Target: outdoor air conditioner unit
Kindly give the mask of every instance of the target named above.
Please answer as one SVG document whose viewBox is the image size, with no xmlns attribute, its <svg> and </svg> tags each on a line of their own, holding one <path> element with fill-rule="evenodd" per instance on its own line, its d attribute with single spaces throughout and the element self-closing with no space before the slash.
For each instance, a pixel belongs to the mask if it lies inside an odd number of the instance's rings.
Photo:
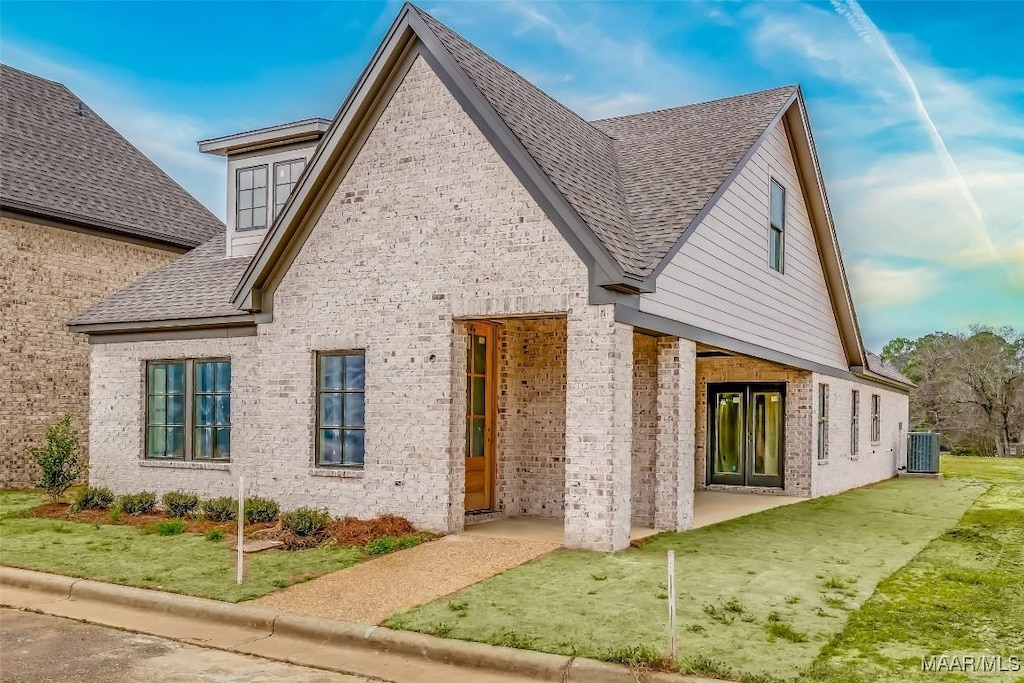
<svg viewBox="0 0 1024 683">
<path fill-rule="evenodd" d="M 939 470 L 939 434 L 934 432 L 910 432 L 908 436 L 907 473 L 918 473 L 937 474 Z"/>
</svg>

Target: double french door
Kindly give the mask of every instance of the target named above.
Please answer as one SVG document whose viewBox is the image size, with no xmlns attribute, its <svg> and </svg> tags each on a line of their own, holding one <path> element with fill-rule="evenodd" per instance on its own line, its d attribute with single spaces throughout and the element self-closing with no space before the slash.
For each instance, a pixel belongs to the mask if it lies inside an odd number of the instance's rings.
<svg viewBox="0 0 1024 683">
<path fill-rule="evenodd" d="M 785 384 L 728 383 L 730 384 L 708 384 L 708 426 L 707 471 L 708 483 L 765 487 L 783 487 L 784 477 Z"/>
</svg>

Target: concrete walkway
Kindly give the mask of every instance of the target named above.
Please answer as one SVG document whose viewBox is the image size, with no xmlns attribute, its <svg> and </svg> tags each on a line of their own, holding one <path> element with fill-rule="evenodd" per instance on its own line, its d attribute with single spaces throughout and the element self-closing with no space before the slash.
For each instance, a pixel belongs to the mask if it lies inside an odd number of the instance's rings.
<svg viewBox="0 0 1024 683">
<path fill-rule="evenodd" d="M 693 529 L 703 527 L 777 507 L 797 503 L 808 499 L 803 497 L 724 491 L 711 491 L 703 490 L 695 492 Z"/>
<path fill-rule="evenodd" d="M 525 539 L 497 538 L 460 534 L 445 537 L 410 549 L 386 555 L 265 596 L 248 604 L 312 616 L 368 624 L 379 624 L 395 612 L 433 601 L 545 554 L 559 547 L 561 542 Z"/>
</svg>

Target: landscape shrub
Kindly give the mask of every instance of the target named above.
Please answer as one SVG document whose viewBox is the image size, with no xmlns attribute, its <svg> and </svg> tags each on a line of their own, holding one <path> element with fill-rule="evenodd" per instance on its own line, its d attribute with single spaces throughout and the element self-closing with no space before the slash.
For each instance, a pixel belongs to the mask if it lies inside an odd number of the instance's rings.
<svg viewBox="0 0 1024 683">
<path fill-rule="evenodd" d="M 75 510 L 97 510 L 108 509 L 114 504 L 115 498 L 114 494 L 108 488 L 102 487 L 86 487 L 78 492 L 75 498 L 74 504 Z"/>
<path fill-rule="evenodd" d="M 223 532 L 218 529 L 213 529 L 208 531 L 204 535 L 205 539 L 212 542 L 215 542 L 223 540 L 224 536 Z"/>
<path fill-rule="evenodd" d="M 207 520 L 215 522 L 229 522 L 236 519 L 238 501 L 230 497 L 219 497 L 211 499 L 202 502 L 201 508 L 203 514 Z"/>
<path fill-rule="evenodd" d="M 272 522 L 278 519 L 280 512 L 279 506 L 274 500 L 267 498 L 253 497 L 245 500 L 244 505 L 245 522 L 251 524 Z"/>
<path fill-rule="evenodd" d="M 164 494 L 161 500 L 168 516 L 175 518 L 184 518 L 193 515 L 197 512 L 199 504 L 199 498 L 196 494 L 179 491 L 173 491 Z"/>
<path fill-rule="evenodd" d="M 185 525 L 184 521 L 180 519 L 174 519 L 168 521 L 159 523 L 157 527 L 157 533 L 162 536 L 169 536 L 181 534 L 184 531 Z"/>
<path fill-rule="evenodd" d="M 78 434 L 71 426 L 71 413 L 66 413 L 57 423 L 47 429 L 45 436 L 46 444 L 41 448 L 31 447 L 27 449 L 40 468 L 40 478 L 39 485 L 49 496 L 53 502 L 58 502 L 61 497 L 75 482 L 82 472 L 82 465 L 78 451 Z"/>
<path fill-rule="evenodd" d="M 156 502 L 156 494 L 152 492 L 143 492 L 136 494 L 127 494 L 120 497 L 118 501 L 118 505 L 124 513 L 134 516 L 150 512 L 155 508 Z"/>
<path fill-rule="evenodd" d="M 280 515 L 282 529 L 301 537 L 308 537 L 317 535 L 324 531 L 332 521 L 332 517 L 326 510 L 307 507 L 303 507 Z"/>
<path fill-rule="evenodd" d="M 109 518 L 112 523 L 119 523 L 123 510 L 120 504 L 115 504 L 109 511 Z"/>
</svg>

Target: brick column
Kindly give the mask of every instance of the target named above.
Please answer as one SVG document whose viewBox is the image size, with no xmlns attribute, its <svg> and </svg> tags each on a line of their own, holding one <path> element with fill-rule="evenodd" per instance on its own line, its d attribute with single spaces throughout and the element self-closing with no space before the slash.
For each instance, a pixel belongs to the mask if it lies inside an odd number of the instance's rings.
<svg viewBox="0 0 1024 683">
<path fill-rule="evenodd" d="M 446 496 L 447 516 L 447 532 L 452 533 L 463 532 L 465 519 L 465 465 L 466 413 L 466 354 L 467 336 L 466 323 L 459 321 L 453 321 L 450 356 L 451 372 L 449 442 L 447 469 L 448 490 L 442 494 Z"/>
<path fill-rule="evenodd" d="M 569 312 L 567 323 L 566 439 L 565 458 L 565 543 L 566 547 L 605 551 L 618 550 L 629 546 L 631 507 L 632 370 L 633 327 L 614 322 L 613 306 L 585 306 Z"/>
<path fill-rule="evenodd" d="M 663 337 L 658 340 L 657 447 L 655 465 L 655 528 L 680 531 L 690 528 L 693 522 L 696 376 L 696 349 L 693 341 L 671 337 Z"/>
</svg>

